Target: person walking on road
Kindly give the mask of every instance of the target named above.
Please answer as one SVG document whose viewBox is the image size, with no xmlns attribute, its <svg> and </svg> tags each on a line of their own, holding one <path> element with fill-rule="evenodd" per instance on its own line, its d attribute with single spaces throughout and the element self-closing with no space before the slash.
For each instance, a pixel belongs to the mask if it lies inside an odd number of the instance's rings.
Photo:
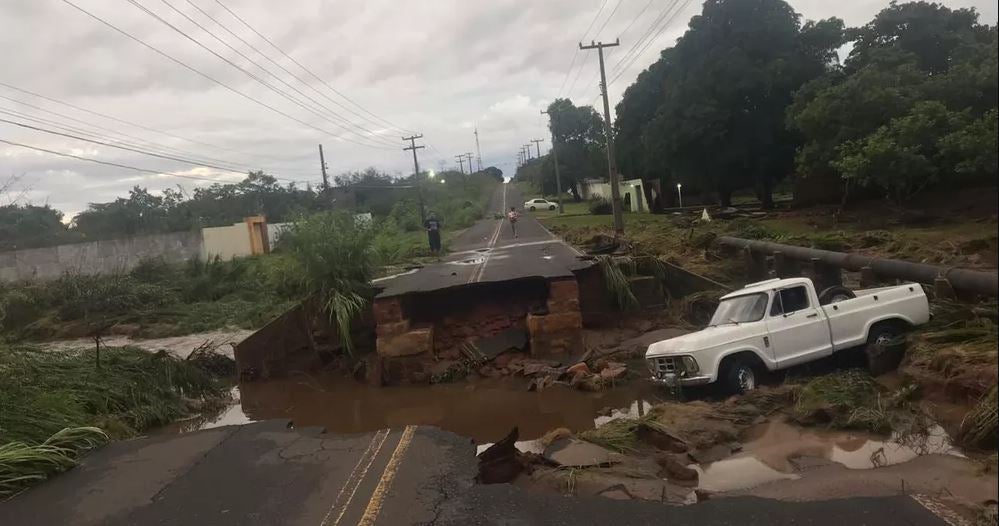
<svg viewBox="0 0 999 526">
<path fill-rule="evenodd" d="M 428 235 L 429 246 L 432 253 L 439 256 L 441 249 L 441 232 L 442 224 L 437 218 L 435 214 L 431 213 L 429 217 L 425 220 L 424 225 Z"/>
<path fill-rule="evenodd" d="M 519 213 L 517 212 L 515 207 L 511 207 L 510 211 L 506 213 L 507 218 L 510 223 L 512 232 L 515 238 L 518 237 L 516 227 L 517 222 L 519 218 Z"/>
</svg>

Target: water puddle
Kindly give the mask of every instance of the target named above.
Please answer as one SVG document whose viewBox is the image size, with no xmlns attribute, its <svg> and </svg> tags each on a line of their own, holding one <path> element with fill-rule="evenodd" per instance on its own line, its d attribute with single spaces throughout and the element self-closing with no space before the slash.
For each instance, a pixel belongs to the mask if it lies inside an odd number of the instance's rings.
<svg viewBox="0 0 999 526">
<path fill-rule="evenodd" d="M 743 450 L 729 458 L 711 463 L 690 466 L 699 472 L 699 487 L 711 491 L 729 491 L 749 488 L 780 480 L 801 478 L 797 473 L 799 464 L 806 458 L 822 459 L 840 464 L 849 469 L 869 469 L 903 463 L 925 454 L 941 454 L 963 456 L 951 443 L 945 431 L 939 426 L 932 427 L 925 436 L 903 438 L 896 435 L 886 439 L 859 432 L 840 431 L 803 428 L 779 420 L 764 423 L 749 430 L 744 438 Z"/>
<path fill-rule="evenodd" d="M 643 382 L 633 382 L 596 394 L 557 386 L 537 393 L 527 391 L 528 381 L 524 379 L 499 378 L 452 384 L 402 386 L 373 388 L 337 372 L 316 376 L 300 376 L 279 380 L 243 383 L 234 392 L 239 402 L 220 413 L 176 423 L 167 428 L 165 432 L 184 432 L 225 425 L 235 425 L 275 418 L 289 418 L 298 426 L 322 426 L 334 433 L 355 433 L 414 425 L 432 425 L 473 439 L 480 444 L 491 443 L 507 435 L 513 426 L 517 426 L 526 451 L 534 450 L 527 443 L 556 428 L 564 427 L 576 432 L 592 428 L 610 419 L 625 416 L 637 416 L 650 408 L 655 388 Z"/>
</svg>

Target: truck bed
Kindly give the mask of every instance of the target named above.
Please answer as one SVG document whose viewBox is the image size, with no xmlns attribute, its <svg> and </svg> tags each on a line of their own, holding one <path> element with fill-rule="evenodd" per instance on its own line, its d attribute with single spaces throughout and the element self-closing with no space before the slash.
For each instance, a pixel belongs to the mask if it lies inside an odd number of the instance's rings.
<svg viewBox="0 0 999 526">
<path fill-rule="evenodd" d="M 885 287 L 853 291 L 857 297 L 832 304 L 823 306 L 828 319 L 833 347 L 833 352 L 866 344 L 869 327 L 880 321 L 888 319 L 901 319 L 911 325 L 918 325 L 927 322 L 929 317 L 928 303 L 922 287 L 917 284 L 906 284 L 897 286 Z"/>
</svg>

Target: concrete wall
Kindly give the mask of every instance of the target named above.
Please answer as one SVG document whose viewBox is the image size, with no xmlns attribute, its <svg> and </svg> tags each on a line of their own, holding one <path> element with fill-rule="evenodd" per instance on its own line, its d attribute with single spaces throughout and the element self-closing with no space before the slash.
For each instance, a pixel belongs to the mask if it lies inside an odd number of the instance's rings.
<svg viewBox="0 0 999 526">
<path fill-rule="evenodd" d="M 250 227 L 245 221 L 230 226 L 205 228 L 201 231 L 203 242 L 200 255 L 206 260 L 218 257 L 223 260 L 229 260 L 235 257 L 249 256 L 253 253 L 250 234 Z"/>
<path fill-rule="evenodd" d="M 160 257 L 169 262 L 182 262 L 200 255 L 202 250 L 202 237 L 200 232 L 177 232 L 173 233 L 56 246 L 0 253 L 0 281 L 12 281 L 30 279 L 53 279 L 67 272 L 89 274 L 132 270 L 141 260 Z"/>
</svg>

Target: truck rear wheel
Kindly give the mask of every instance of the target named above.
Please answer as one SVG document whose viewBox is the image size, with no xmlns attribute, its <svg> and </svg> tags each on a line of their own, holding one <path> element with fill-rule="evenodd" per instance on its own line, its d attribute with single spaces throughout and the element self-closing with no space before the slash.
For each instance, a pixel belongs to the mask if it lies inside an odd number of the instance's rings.
<svg viewBox="0 0 999 526">
<path fill-rule="evenodd" d="M 741 358 L 736 358 L 726 363 L 721 373 L 721 384 L 728 394 L 742 394 L 756 389 L 759 381 L 759 375 L 752 363 L 748 360 Z"/>
<path fill-rule="evenodd" d="M 870 331 L 867 344 L 864 350 L 869 371 L 875 376 L 884 374 L 897 369 L 904 356 L 905 348 L 905 341 L 902 337 L 903 331 L 899 324 L 885 323 L 873 327 Z"/>
</svg>

